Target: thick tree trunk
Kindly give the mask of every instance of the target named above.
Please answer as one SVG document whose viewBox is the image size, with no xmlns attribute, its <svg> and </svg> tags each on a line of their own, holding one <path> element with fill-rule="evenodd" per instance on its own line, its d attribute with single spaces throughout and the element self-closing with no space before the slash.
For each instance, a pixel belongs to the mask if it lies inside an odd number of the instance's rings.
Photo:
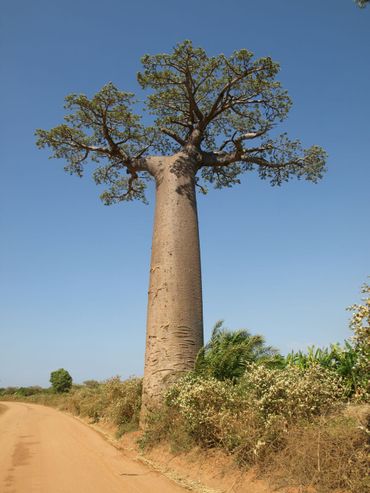
<svg viewBox="0 0 370 493">
<path fill-rule="evenodd" d="M 148 412 L 160 404 L 164 390 L 184 372 L 193 369 L 196 356 L 203 343 L 203 328 L 200 251 L 195 186 L 195 171 L 186 155 L 179 154 L 161 161 L 156 172 L 156 201 L 148 300 L 146 348 L 143 394 L 143 402 L 141 418 L 142 424 Z"/>
</svg>

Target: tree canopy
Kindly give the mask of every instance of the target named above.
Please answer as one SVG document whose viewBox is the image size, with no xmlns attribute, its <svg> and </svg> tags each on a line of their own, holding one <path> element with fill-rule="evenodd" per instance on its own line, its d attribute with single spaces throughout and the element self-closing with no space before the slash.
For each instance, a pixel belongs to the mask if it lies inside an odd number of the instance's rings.
<svg viewBox="0 0 370 493">
<path fill-rule="evenodd" d="M 67 392 L 71 389 L 72 385 L 72 378 L 68 371 L 62 368 L 51 372 L 50 381 L 52 385 L 53 390 L 57 393 L 62 393 Z"/>
<path fill-rule="evenodd" d="M 67 114 L 64 123 L 50 130 L 36 130 L 38 147 L 51 147 L 53 157 L 65 159 L 67 172 L 81 176 L 88 160 L 96 164 L 93 176 L 96 183 L 108 185 L 101 197 L 106 204 L 136 199 L 145 200 L 145 190 L 148 179 L 155 175 L 151 160 L 153 156 L 170 155 L 181 152 L 189 156 L 201 191 L 205 193 L 209 183 L 216 188 L 229 187 L 239 182 L 241 173 L 255 171 L 276 186 L 295 177 L 317 182 L 325 171 L 326 152 L 317 145 L 304 149 L 299 140 L 290 140 L 286 134 L 275 135 L 275 126 L 287 117 L 291 104 L 289 96 L 276 79 L 280 66 L 269 57 L 255 59 L 252 53 L 244 48 L 229 55 L 208 56 L 204 49 L 195 47 L 188 40 L 176 45 L 170 54 L 146 55 L 142 58 L 143 69 L 138 75 L 138 81 L 147 94 L 145 109 L 153 117 L 150 125 L 143 125 L 137 101 L 132 93 L 120 91 L 110 82 L 91 98 L 83 94 L 72 94 L 66 97 Z"/>
</svg>

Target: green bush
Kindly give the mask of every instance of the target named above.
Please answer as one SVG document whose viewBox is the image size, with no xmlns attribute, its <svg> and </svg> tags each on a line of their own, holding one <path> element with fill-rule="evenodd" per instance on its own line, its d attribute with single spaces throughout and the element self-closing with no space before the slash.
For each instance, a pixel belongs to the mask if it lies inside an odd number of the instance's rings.
<svg viewBox="0 0 370 493">
<path fill-rule="evenodd" d="M 94 422 L 104 421 L 113 424 L 117 426 L 120 434 L 126 431 L 134 429 L 138 427 L 139 416 L 141 404 L 142 379 L 138 378 L 131 378 L 125 381 L 121 381 L 119 377 L 114 377 L 104 382 L 92 385 L 85 385 L 71 393 L 65 403 L 67 410 L 75 414 L 88 417 Z"/>
<path fill-rule="evenodd" d="M 317 348 L 314 346 L 309 347 L 306 352 L 300 351 L 292 352 L 285 357 L 285 365 L 294 365 L 303 368 L 308 368 L 313 365 L 318 365 L 336 372 L 342 379 L 348 397 L 359 396 L 364 393 L 364 376 L 358 367 L 360 353 L 357 347 L 349 341 L 345 341 L 343 345 L 337 344 L 333 344 L 328 348 Z"/>
<path fill-rule="evenodd" d="M 32 386 L 30 387 L 21 387 L 16 390 L 15 395 L 24 397 L 31 396 L 37 394 L 39 394 L 44 390 L 40 387 L 36 386 Z"/>
<path fill-rule="evenodd" d="M 5 388 L 1 388 L 0 391 L 0 395 L 3 396 L 10 396 L 17 393 L 18 387 L 7 387 Z"/>
<path fill-rule="evenodd" d="M 71 389 L 72 385 L 72 378 L 70 374 L 65 369 L 61 368 L 61 369 L 53 371 L 50 376 L 50 381 L 52 385 L 53 390 L 57 393 L 62 393 L 67 392 Z"/>
</svg>

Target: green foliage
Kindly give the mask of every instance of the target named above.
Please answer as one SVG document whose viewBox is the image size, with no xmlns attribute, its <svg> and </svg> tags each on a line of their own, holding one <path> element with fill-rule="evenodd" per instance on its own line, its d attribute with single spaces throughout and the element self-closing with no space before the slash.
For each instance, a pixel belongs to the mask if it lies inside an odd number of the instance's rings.
<svg viewBox="0 0 370 493">
<path fill-rule="evenodd" d="M 72 394 L 68 402 L 66 403 L 70 411 L 81 416 L 89 417 L 93 422 L 106 421 L 118 427 L 118 433 L 122 433 L 131 429 L 137 428 L 138 424 L 141 402 L 142 381 L 138 378 L 131 378 L 122 382 L 119 377 L 114 377 L 102 383 L 92 386 L 85 386 Z"/>
<path fill-rule="evenodd" d="M 268 57 L 254 60 L 253 53 L 245 49 L 235 51 L 229 58 L 223 54 L 211 57 L 201 48 L 195 48 L 190 40 L 177 44 L 171 54 L 145 55 L 142 59 L 144 70 L 138 74 L 138 81 L 144 89 L 152 89 L 153 93 L 148 96 L 148 108 L 157 117 L 156 124 L 160 127 L 165 126 L 186 142 L 189 131 L 197 122 L 205 128 L 204 148 L 211 151 L 217 148 L 216 137 L 221 136 L 230 138 L 234 132 L 241 133 L 260 130 L 271 126 L 275 120 L 282 121 L 287 116 L 291 103 L 287 93 L 275 79 L 280 67 Z M 222 103 L 228 101 L 228 108 L 223 108 Z M 233 85 L 228 86 L 233 79 L 238 79 Z M 219 114 L 213 116 L 212 109 Z"/>
<path fill-rule="evenodd" d="M 285 365 L 295 365 L 302 369 L 306 369 L 313 365 L 320 365 L 337 373 L 342 379 L 348 396 L 355 394 L 361 384 L 361 379 L 356 369 L 356 364 L 358 357 L 358 353 L 349 341 L 345 341 L 343 347 L 339 344 L 333 344 L 328 348 L 317 348 L 314 346 L 309 347 L 306 352 L 300 351 L 289 353 L 285 358 Z"/>
<path fill-rule="evenodd" d="M 333 344 L 328 348 L 316 348 L 315 346 L 309 347 L 306 352 L 300 351 L 292 352 L 285 357 L 285 364 L 298 366 L 303 369 L 306 369 L 313 365 L 318 365 L 336 372 L 342 379 L 346 392 L 347 396 L 361 400 L 367 400 L 370 392 L 369 382 L 370 366 L 370 286 L 366 283 L 362 288 L 362 292 L 365 296 L 363 299 L 363 304 L 354 304 L 347 309 L 353 313 L 350 323 L 350 327 L 354 334 L 350 341 L 345 341 L 343 345 L 337 344 Z"/>
<path fill-rule="evenodd" d="M 355 0 L 355 2 L 360 8 L 364 8 L 369 2 L 370 0 Z"/>
<path fill-rule="evenodd" d="M 37 386 L 32 386 L 30 387 L 21 387 L 16 390 L 15 395 L 25 397 L 39 394 L 44 390 L 41 387 Z"/>
<path fill-rule="evenodd" d="M 72 378 L 68 371 L 64 370 L 66 369 L 61 368 L 61 369 L 53 371 L 50 376 L 50 381 L 52 385 L 53 390 L 57 393 L 62 393 L 67 392 L 71 389 L 72 385 Z"/>
<path fill-rule="evenodd" d="M 99 165 L 93 173 L 93 177 L 97 185 L 107 183 L 111 187 L 100 197 L 107 205 L 119 199 L 129 201 L 135 199 L 145 200 L 144 195 L 146 174 L 136 180 L 135 189 L 129 189 L 129 178 L 126 173 L 131 159 L 139 158 L 150 144 L 152 137 L 152 131 L 143 127 L 140 122 L 140 117 L 133 112 L 134 99 L 133 94 L 119 91 L 112 83 L 108 83 L 90 99 L 84 94 L 72 94 L 67 96 L 65 107 L 69 112 L 65 117 L 65 123 L 54 128 L 49 131 L 38 129 L 36 132 L 38 148 L 50 147 L 53 152 L 51 157 L 64 159 L 67 163 L 64 171 L 82 177 L 87 159 Z"/>
<path fill-rule="evenodd" d="M 210 340 L 207 345 L 203 347 L 198 355 L 195 366 L 195 371 L 197 374 L 215 378 L 219 380 L 223 380 L 228 379 L 235 380 L 239 378 L 243 375 L 248 364 L 254 362 L 258 362 L 266 364 L 274 364 L 279 360 L 279 356 L 276 350 L 270 346 L 266 346 L 263 336 L 259 335 L 251 335 L 247 330 L 243 329 L 235 331 L 230 331 L 223 327 L 223 321 L 218 321 L 214 327 Z"/>
<path fill-rule="evenodd" d="M 315 182 L 321 178 L 325 170 L 326 153 L 317 145 L 304 150 L 299 140 L 291 140 L 284 134 L 277 136 L 273 131 L 277 123 L 285 119 L 291 106 L 290 98 L 277 79 L 279 65 L 268 57 L 257 59 L 245 48 L 229 55 L 208 56 L 204 49 L 195 47 L 187 40 L 175 46 L 171 54 L 145 55 L 142 59 L 143 71 L 138 74 L 138 82 L 147 91 L 146 109 L 154 118 L 154 126 L 145 127 L 136 111 L 137 103 L 132 93 L 120 91 L 110 82 L 90 98 L 83 94 L 72 94 L 66 97 L 65 107 L 68 113 L 64 123 L 50 130 L 36 130 L 37 144 L 40 148 L 50 147 L 53 157 L 66 161 L 65 171 L 82 177 L 88 159 L 96 165 L 93 176 L 96 183 L 109 185 L 101 197 L 106 204 L 136 199 L 145 201 L 145 190 L 148 178 L 155 175 L 149 156 L 174 154 L 180 151 L 189 157 L 190 172 L 198 172 L 197 183 L 205 193 L 206 187 L 199 182 L 212 183 L 216 188 L 229 187 L 239 182 L 240 173 L 256 170 L 261 178 L 270 180 L 272 185 L 279 185 L 293 177 L 302 178 Z"/>
<path fill-rule="evenodd" d="M 19 399 L 51 406 L 76 415 L 89 418 L 94 423 L 104 421 L 117 427 L 117 433 L 120 434 L 130 430 L 137 429 L 141 404 L 142 379 L 138 378 L 130 378 L 122 382 L 119 377 L 115 377 L 100 383 L 93 380 L 89 380 L 83 385 L 72 385 L 69 392 L 49 392 L 48 389 L 30 388 L 26 388 L 26 391 L 18 392 L 16 388 L 12 389 L 12 394 L 2 394 L 11 399 Z M 34 392 L 30 392 L 29 389 L 34 389 Z"/>
<path fill-rule="evenodd" d="M 5 388 L 1 388 L 0 391 L 0 395 L 3 396 L 9 396 L 15 394 L 18 389 L 17 387 L 7 387 Z"/>
</svg>

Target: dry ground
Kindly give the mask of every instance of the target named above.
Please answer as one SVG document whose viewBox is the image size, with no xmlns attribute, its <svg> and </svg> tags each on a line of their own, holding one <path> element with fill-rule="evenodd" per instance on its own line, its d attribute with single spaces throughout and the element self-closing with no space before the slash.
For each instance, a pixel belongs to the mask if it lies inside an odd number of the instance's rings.
<svg viewBox="0 0 370 493">
<path fill-rule="evenodd" d="M 107 442 L 104 438 L 89 427 L 73 417 L 44 406 L 20 403 L 7 403 L 1 404 L 2 411 L 0 418 L 0 489 L 2 493 L 169 493 L 185 492 L 184 488 L 171 481 L 158 472 L 130 457 Z"/>
</svg>

